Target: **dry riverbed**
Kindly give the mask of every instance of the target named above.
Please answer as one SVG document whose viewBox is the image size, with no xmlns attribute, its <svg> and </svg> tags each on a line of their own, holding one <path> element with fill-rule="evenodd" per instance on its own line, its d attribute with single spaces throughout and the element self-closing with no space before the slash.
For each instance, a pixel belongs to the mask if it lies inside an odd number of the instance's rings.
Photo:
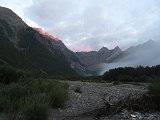
<svg viewBox="0 0 160 120">
<path fill-rule="evenodd" d="M 101 116 L 97 119 L 97 114 L 101 114 L 101 112 L 105 112 L 106 106 L 106 101 L 110 101 L 110 104 L 114 104 L 120 100 L 120 99 L 124 100 L 127 96 L 131 95 L 134 99 L 134 97 L 140 97 L 146 93 L 147 89 L 145 85 L 141 85 L 125 84 L 114 85 L 111 83 L 91 83 L 87 82 L 71 81 L 66 81 L 69 85 L 69 97 L 63 109 L 56 109 L 51 111 L 51 115 L 49 120 L 92 120 L 96 119 L 105 120 L 109 120 L 132 119 L 130 120 L 135 119 L 133 120 L 139 119 L 158 120 L 160 119 L 160 115 L 158 112 L 150 113 L 141 113 L 137 111 L 138 112 L 130 112 L 124 109 L 123 111 L 113 116 Z M 81 90 L 79 92 L 75 92 L 75 90 L 78 86 Z"/>
</svg>

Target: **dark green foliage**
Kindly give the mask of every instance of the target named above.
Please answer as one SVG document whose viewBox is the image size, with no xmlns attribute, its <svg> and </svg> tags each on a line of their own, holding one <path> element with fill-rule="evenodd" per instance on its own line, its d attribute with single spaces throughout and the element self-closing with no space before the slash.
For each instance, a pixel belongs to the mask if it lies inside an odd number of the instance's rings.
<svg viewBox="0 0 160 120">
<path fill-rule="evenodd" d="M 48 93 L 49 105 L 50 105 L 54 108 L 59 108 L 64 106 L 64 102 L 67 98 L 67 91 L 65 90 L 67 86 L 62 85 L 58 85 L 54 87 L 50 90 L 52 91 Z"/>
<path fill-rule="evenodd" d="M 13 82 L 17 82 L 17 80 L 19 80 L 21 78 L 30 77 L 33 75 L 31 73 L 24 71 L 23 71 L 19 69 L 17 69 L 8 65 L 4 65 L 0 66 L 0 83 L 5 84 L 9 84 Z"/>
<path fill-rule="evenodd" d="M 65 101 L 67 97 L 67 93 L 68 85 L 64 83 L 61 83 L 57 81 L 46 79 L 40 79 L 31 78 L 31 76 L 28 77 L 25 73 L 12 67 L 8 67 L 4 66 L 6 67 L 0 67 L 4 69 L 1 69 L 4 76 L 0 76 L 0 79 L 3 79 L 3 81 L 0 85 L 0 112 L 5 114 L 8 120 L 46 120 L 48 117 L 48 112 L 49 108 L 53 107 L 54 108 L 63 107 Z M 21 116 L 21 118 L 18 117 Z"/>
<path fill-rule="evenodd" d="M 75 76 L 73 77 L 69 76 L 71 77 L 66 76 L 62 76 L 54 77 L 48 76 L 48 78 L 53 79 L 67 80 L 72 81 L 76 81 L 89 82 L 97 82 L 98 83 L 105 82 L 102 78 L 102 76 Z"/>
<path fill-rule="evenodd" d="M 150 82 L 153 77 L 155 76 L 160 77 L 160 65 L 156 65 L 158 66 L 148 67 L 144 67 L 140 66 L 136 68 L 128 67 L 122 68 L 118 68 L 112 69 L 104 73 L 103 78 L 106 81 L 113 81 L 128 82 Z"/>
<path fill-rule="evenodd" d="M 160 78 L 155 78 L 153 83 L 149 86 L 149 93 L 151 94 L 153 101 L 155 104 L 157 109 L 160 110 Z"/>
<path fill-rule="evenodd" d="M 44 81 L 42 85 L 41 90 L 42 91 L 46 92 L 47 97 L 47 101 L 48 101 L 50 106 L 53 108 L 58 108 L 63 107 L 64 103 L 67 98 L 67 90 L 69 86 L 67 85 L 69 84 L 64 84 L 57 81 L 53 82 L 53 80 L 46 80 L 48 81 Z"/>
<path fill-rule="evenodd" d="M 12 82 L 16 82 L 16 80 L 18 80 L 20 76 L 19 77 L 19 73 L 16 71 L 17 70 L 9 66 L 0 66 L 0 83 L 6 84 L 10 84 Z"/>
<path fill-rule="evenodd" d="M 156 78 L 155 80 L 149 88 L 150 89 L 150 93 L 151 93 L 156 96 L 160 98 L 160 78 L 157 80 Z"/>
<path fill-rule="evenodd" d="M 22 105 L 22 109 L 21 109 L 24 115 L 25 120 L 47 120 L 49 115 L 49 105 L 48 101 L 43 97 L 45 96 L 40 96 L 35 94 L 35 95 L 32 96 L 34 97 L 26 98 L 24 105 L 23 107 Z"/>
<path fill-rule="evenodd" d="M 54 108 L 63 107 L 65 101 L 67 97 L 67 85 L 62 83 L 51 81 L 53 80 L 39 80 L 34 79 L 34 80 L 31 79 L 27 81 L 29 82 L 22 82 L 12 83 L 8 85 L 2 85 L 1 83 L 0 90 L 0 107 L 1 112 L 6 113 L 7 115 L 10 119 L 13 118 L 17 117 L 19 112 L 21 112 L 21 116 L 23 116 L 23 119 L 26 120 L 46 120 L 48 117 L 48 112 L 49 108 L 53 107 Z"/>
</svg>

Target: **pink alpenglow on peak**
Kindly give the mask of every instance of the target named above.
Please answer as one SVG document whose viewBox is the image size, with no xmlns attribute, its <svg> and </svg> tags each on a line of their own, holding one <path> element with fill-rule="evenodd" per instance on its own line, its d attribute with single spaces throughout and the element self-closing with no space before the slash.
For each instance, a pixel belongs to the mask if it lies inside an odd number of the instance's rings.
<svg viewBox="0 0 160 120">
<path fill-rule="evenodd" d="M 60 39 L 48 33 L 43 31 L 42 28 L 33 28 L 36 30 L 41 34 L 50 38 L 56 41 L 57 41 L 59 40 Z"/>
</svg>

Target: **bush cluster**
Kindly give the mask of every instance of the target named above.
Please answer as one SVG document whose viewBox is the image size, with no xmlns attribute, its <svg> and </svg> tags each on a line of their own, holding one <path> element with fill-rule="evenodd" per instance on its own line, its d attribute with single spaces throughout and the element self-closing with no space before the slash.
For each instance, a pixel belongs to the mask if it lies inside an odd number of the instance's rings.
<svg viewBox="0 0 160 120">
<path fill-rule="evenodd" d="M 149 87 L 149 92 L 151 96 L 156 108 L 159 110 L 160 110 L 160 78 L 155 78 L 151 85 Z"/>
<path fill-rule="evenodd" d="M 31 77 L 24 77 L 25 72 L 20 72 L 17 69 L 9 67 L 0 67 L 0 113 L 1 113 L 5 116 L 7 120 L 46 120 L 48 117 L 48 111 L 50 108 L 54 108 L 63 107 L 65 101 L 67 97 L 67 93 L 68 85 L 64 83 L 61 83 L 57 81 L 48 79 L 39 79 L 41 78 L 36 79 Z"/>
</svg>

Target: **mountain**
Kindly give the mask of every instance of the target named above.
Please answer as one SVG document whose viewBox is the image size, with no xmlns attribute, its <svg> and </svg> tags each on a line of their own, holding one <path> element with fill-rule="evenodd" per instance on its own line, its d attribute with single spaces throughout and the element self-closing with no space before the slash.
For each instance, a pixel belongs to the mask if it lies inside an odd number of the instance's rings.
<svg viewBox="0 0 160 120">
<path fill-rule="evenodd" d="M 133 46 L 127 49 L 119 59 L 116 60 L 124 62 L 126 61 L 130 61 L 130 63 L 132 66 L 136 66 L 140 65 L 149 66 L 160 64 L 160 52 L 159 54 L 160 43 L 156 41 L 150 40 L 142 44 L 135 46 Z"/>
<path fill-rule="evenodd" d="M 44 73 L 44 74 L 57 76 L 62 75 L 69 75 L 73 76 L 78 75 L 74 67 L 77 65 L 73 65 L 76 63 L 81 66 L 81 65 L 74 55 L 74 53 L 67 49 L 63 43 L 59 40 L 50 37 L 46 35 L 44 35 L 40 33 L 36 30 L 30 27 L 18 16 L 11 10 L 7 8 L 1 7 L 0 8 L 0 63 L 6 63 L 18 68 L 21 68 L 27 70 L 31 70 L 37 73 Z"/>
<path fill-rule="evenodd" d="M 27 70 L 30 70 L 37 74 L 41 73 L 46 74 L 52 76 L 71 76 L 84 75 L 82 76 L 91 75 L 97 75 L 109 69 L 117 67 L 126 66 L 136 66 L 140 65 L 149 66 L 160 64 L 160 55 L 159 53 L 160 43 L 150 40 L 143 44 L 137 46 L 133 46 L 124 51 L 121 50 L 118 46 L 111 50 L 103 46 L 99 51 L 81 52 L 74 52 L 70 50 L 65 46 L 63 42 L 56 37 L 44 31 L 40 28 L 32 28 L 27 25 L 24 21 L 11 10 L 7 8 L 0 7 L 0 64 L 8 64 L 15 67 Z"/>
<path fill-rule="evenodd" d="M 150 40 L 142 44 L 135 46 L 133 46 L 124 51 L 123 51 L 118 47 L 117 47 L 112 50 L 108 50 L 108 49 L 104 47 L 99 50 L 98 52 L 94 51 L 88 53 L 82 52 L 78 53 L 81 58 L 81 55 L 83 59 L 79 58 L 81 61 L 83 63 L 88 67 L 86 68 L 94 73 L 94 75 L 98 75 L 102 74 L 107 70 L 119 67 L 125 67 L 127 66 L 132 67 L 136 67 L 140 65 L 145 66 L 152 66 L 160 64 L 160 55 L 159 51 L 160 47 L 160 43 L 156 41 Z M 90 62 L 85 62 L 87 61 L 87 57 Z"/>
<path fill-rule="evenodd" d="M 92 75 L 99 75 L 101 73 L 102 69 L 102 68 L 101 64 L 104 63 L 109 63 L 113 61 L 115 59 L 122 54 L 123 54 L 123 52 L 118 46 L 116 47 L 115 48 L 111 50 L 107 49 L 109 48 L 103 47 L 98 51 L 82 52 L 76 52 L 75 54 L 78 58 L 80 62 L 84 65 L 85 65 L 87 70 L 90 71 L 91 76 Z"/>
<path fill-rule="evenodd" d="M 153 48 L 154 50 L 155 48 L 153 47 L 160 46 L 157 44 L 158 43 L 152 40 L 148 40 L 148 41 L 142 44 L 136 46 L 132 46 L 125 51 L 125 53 L 129 54 L 134 52 L 148 50 Z"/>
<path fill-rule="evenodd" d="M 160 64 L 160 55 L 159 51 L 160 47 L 160 43 L 156 41 L 150 40 L 142 44 L 135 46 L 133 46 L 124 51 L 113 59 L 112 62 L 109 63 L 107 62 L 102 63 L 95 66 L 91 69 L 97 70 L 100 74 L 102 74 L 106 71 L 110 69 L 112 69 L 120 67 L 125 67 L 127 66 L 132 67 L 136 67 L 140 65 L 143 66 L 154 66 Z"/>
<path fill-rule="evenodd" d="M 75 53 L 76 55 L 79 59 L 81 63 L 88 67 L 94 65 L 105 62 L 111 62 L 111 61 L 122 53 L 122 51 L 118 46 L 116 47 L 115 48 L 111 50 L 107 49 L 109 48 L 103 47 L 98 51 L 82 52 L 77 52 Z"/>
<path fill-rule="evenodd" d="M 58 52 L 64 56 L 65 60 L 69 63 L 71 68 L 73 69 L 79 74 L 84 76 L 90 74 L 90 71 L 87 70 L 85 65 L 82 64 L 77 57 L 74 52 L 70 50 L 65 46 L 63 42 L 54 36 L 49 34 L 45 32 L 41 29 L 37 29 L 36 27 L 36 29 L 39 33 L 44 35 L 46 37 L 52 40 L 49 43 L 48 41 L 44 42 L 44 44 L 46 44 L 51 47 L 58 51 Z M 53 40 L 51 39 L 55 39 Z"/>
</svg>

